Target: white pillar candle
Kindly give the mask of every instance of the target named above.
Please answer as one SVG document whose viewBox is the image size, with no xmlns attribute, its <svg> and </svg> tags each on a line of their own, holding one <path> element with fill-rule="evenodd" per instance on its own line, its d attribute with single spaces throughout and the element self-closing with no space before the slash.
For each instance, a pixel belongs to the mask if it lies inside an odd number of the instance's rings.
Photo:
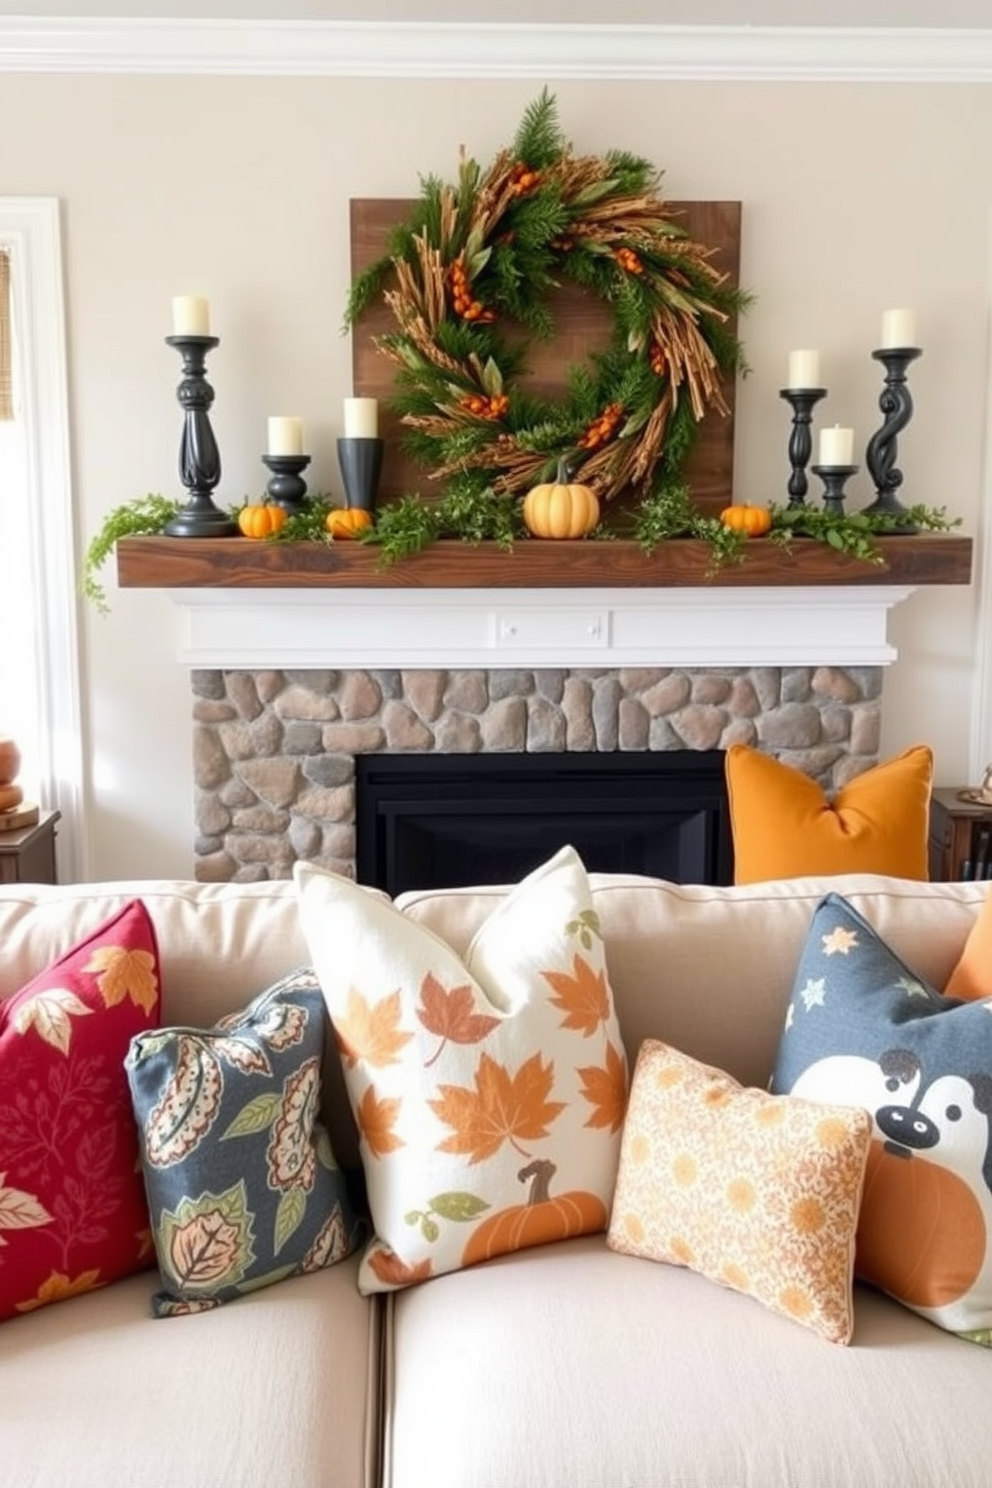
<svg viewBox="0 0 992 1488">
<path fill-rule="evenodd" d="M 292 416 L 273 416 L 268 418 L 268 454 L 279 456 L 295 456 L 304 454 L 303 439 L 303 418 Z"/>
<path fill-rule="evenodd" d="M 820 354 L 818 350 L 803 349 L 789 352 L 787 389 L 810 389 L 820 387 Z"/>
<path fill-rule="evenodd" d="M 914 348 L 917 344 L 916 312 L 907 308 L 888 309 L 883 313 L 880 345 L 879 349 L 897 349 Z"/>
<path fill-rule="evenodd" d="M 367 397 L 353 397 L 344 399 L 344 437 L 355 438 L 378 438 L 378 408 L 376 399 Z"/>
<path fill-rule="evenodd" d="M 172 308 L 173 334 L 177 336 L 210 336 L 209 302 L 207 298 L 199 295 L 183 295 L 172 298 Z"/>
<path fill-rule="evenodd" d="M 821 430 L 819 436 L 819 452 L 818 465 L 828 467 L 847 466 L 853 463 L 853 429 L 835 425 Z"/>
</svg>

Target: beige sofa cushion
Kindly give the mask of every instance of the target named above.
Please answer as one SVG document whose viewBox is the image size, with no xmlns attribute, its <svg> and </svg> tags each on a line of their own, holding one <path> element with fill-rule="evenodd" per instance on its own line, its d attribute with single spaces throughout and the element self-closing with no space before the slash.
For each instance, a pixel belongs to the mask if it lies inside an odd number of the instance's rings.
<svg viewBox="0 0 992 1488">
<path fill-rule="evenodd" d="M 162 1323 L 151 1318 L 149 1306 L 155 1275 L 139 1276 L 0 1326 L 0 1430 L 3 1484 L 16 1488 L 175 1488 L 370 1488 L 374 1482 L 375 1431 L 372 1416 L 377 1368 L 375 1307 L 357 1295 L 355 1258 L 330 1269 L 292 1279 L 211 1312 Z"/>
<path fill-rule="evenodd" d="M 386 1488 L 642 1488 L 675 1483 L 681 1488 L 942 1488 L 988 1488 L 989 1356 L 867 1288 L 855 1288 L 855 1333 L 849 1348 L 835 1348 L 808 1330 L 688 1270 L 611 1253 L 602 1237 L 586 1237 L 504 1257 L 388 1297 Z"/>
</svg>

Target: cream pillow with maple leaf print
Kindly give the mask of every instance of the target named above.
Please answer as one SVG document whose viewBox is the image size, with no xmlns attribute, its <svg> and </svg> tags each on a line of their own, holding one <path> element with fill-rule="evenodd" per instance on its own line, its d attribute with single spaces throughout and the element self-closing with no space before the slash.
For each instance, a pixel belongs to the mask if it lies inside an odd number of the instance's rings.
<svg viewBox="0 0 992 1488">
<path fill-rule="evenodd" d="M 507 1252 L 606 1228 L 615 1183 L 627 1088 L 626 1064 L 608 979 L 604 947 L 585 868 L 574 850 L 566 847 L 507 894 L 475 936 L 463 958 L 433 932 L 405 916 L 389 899 L 314 865 L 295 865 L 303 928 L 331 1018 L 359 1131 L 375 1236 L 363 1257 L 358 1284 L 363 1292 L 387 1290 L 453 1271 Z"/>
</svg>

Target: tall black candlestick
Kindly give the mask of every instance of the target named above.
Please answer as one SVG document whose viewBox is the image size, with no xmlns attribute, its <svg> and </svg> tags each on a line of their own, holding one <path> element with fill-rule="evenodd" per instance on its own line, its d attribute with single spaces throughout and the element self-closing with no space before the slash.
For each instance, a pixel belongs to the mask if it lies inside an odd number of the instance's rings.
<svg viewBox="0 0 992 1488">
<path fill-rule="evenodd" d="M 888 348 L 872 351 L 873 358 L 883 363 L 886 371 L 884 387 L 879 399 L 879 407 L 884 416 L 883 425 L 870 439 L 866 451 L 866 463 L 876 488 L 876 500 L 864 510 L 869 514 L 901 518 L 907 510 L 895 495 L 903 480 L 903 474 L 896 466 L 898 435 L 910 421 L 913 411 L 913 403 L 907 381 L 907 365 L 922 354 L 920 348 Z M 912 534 L 919 529 L 911 522 L 899 520 L 893 528 L 894 533 Z"/>
<path fill-rule="evenodd" d="M 220 537 L 237 535 L 237 524 L 215 505 L 211 495 L 221 476 L 220 456 L 209 418 L 214 393 L 205 376 L 205 353 L 219 345 L 219 338 L 202 335 L 175 335 L 166 338 L 166 343 L 179 349 L 183 364 L 183 376 L 177 390 L 177 397 L 184 414 L 179 456 L 180 479 L 190 495 L 186 505 L 164 529 L 166 535 L 182 537 Z"/>
<path fill-rule="evenodd" d="M 790 389 L 780 389 L 780 396 L 789 402 L 793 411 L 793 421 L 788 450 L 791 467 L 791 475 L 788 483 L 789 501 L 788 506 L 792 508 L 804 506 L 809 484 L 805 474 L 812 450 L 811 426 L 813 409 L 816 403 L 826 395 L 826 389 Z"/>
</svg>

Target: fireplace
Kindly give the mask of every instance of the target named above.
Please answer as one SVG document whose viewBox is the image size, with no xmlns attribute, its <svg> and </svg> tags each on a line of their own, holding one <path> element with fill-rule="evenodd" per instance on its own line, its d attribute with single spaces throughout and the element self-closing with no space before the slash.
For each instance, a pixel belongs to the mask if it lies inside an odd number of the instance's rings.
<svg viewBox="0 0 992 1488">
<path fill-rule="evenodd" d="M 296 860 L 307 859 L 389 889 L 469 879 L 512 880 L 569 839 L 594 869 L 617 867 L 674 879 L 725 882 L 731 872 L 719 760 L 731 742 L 762 747 L 835 789 L 877 761 L 883 669 L 871 666 L 754 667 L 378 669 L 195 670 L 192 674 L 196 797 L 196 876 L 202 880 L 245 881 L 290 877 Z M 557 819 L 541 827 L 553 787 L 560 797 Z M 396 866 L 383 868 L 378 847 L 384 840 Z M 511 818 L 506 799 L 527 805 Z M 364 857 L 371 839 L 375 861 Z"/>
<path fill-rule="evenodd" d="M 722 750 L 627 754 L 367 755 L 356 760 L 356 868 L 358 880 L 396 895 L 404 889 L 515 882 L 567 843 L 575 847 L 589 870 L 639 873 L 678 882 L 729 883 L 732 878 L 732 858 Z"/>
</svg>

